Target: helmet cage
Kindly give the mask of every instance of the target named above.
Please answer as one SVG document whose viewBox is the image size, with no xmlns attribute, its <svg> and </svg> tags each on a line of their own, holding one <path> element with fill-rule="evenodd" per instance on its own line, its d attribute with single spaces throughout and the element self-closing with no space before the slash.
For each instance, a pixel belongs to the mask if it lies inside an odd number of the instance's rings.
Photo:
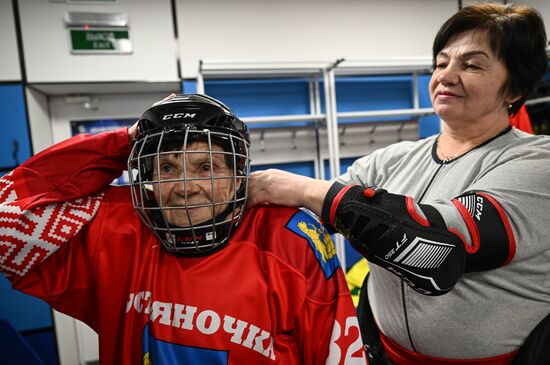
<svg viewBox="0 0 550 365">
<path fill-rule="evenodd" d="M 133 206 L 142 220 L 156 235 L 169 252 L 192 256 L 209 253 L 226 243 L 240 222 L 246 201 L 250 166 L 249 159 L 249 142 L 238 133 L 228 128 L 210 129 L 192 129 L 188 127 L 183 129 L 175 128 L 164 128 L 142 136 L 135 141 L 128 162 L 128 168 Z M 207 155 L 211 172 L 206 176 L 194 177 L 188 176 L 187 156 L 193 154 Z M 160 160 L 162 155 L 181 155 L 181 171 L 176 178 L 164 179 L 160 173 L 161 169 Z M 212 201 L 197 203 L 188 203 L 188 192 L 190 183 L 208 182 L 212 191 Z M 184 203 L 180 205 L 171 205 L 164 203 L 162 185 L 166 183 L 183 184 Z M 215 201 L 215 186 L 217 180 L 229 180 L 233 192 L 227 200 Z M 169 210 L 180 209 L 185 210 L 188 225 L 182 227 L 169 223 L 166 217 Z M 225 162 L 231 171 L 230 175 L 218 176 L 214 171 L 213 159 L 215 155 L 223 155 Z M 210 207 L 212 214 L 211 218 L 201 222 L 192 221 L 190 210 Z M 205 142 L 208 146 L 207 150 L 188 150 L 188 146 L 197 141 Z M 154 195 L 155 186 L 159 195 L 158 203 Z M 214 144 L 222 147 L 222 151 L 213 149 Z M 216 214 L 220 206 L 225 206 L 222 212 Z"/>
</svg>

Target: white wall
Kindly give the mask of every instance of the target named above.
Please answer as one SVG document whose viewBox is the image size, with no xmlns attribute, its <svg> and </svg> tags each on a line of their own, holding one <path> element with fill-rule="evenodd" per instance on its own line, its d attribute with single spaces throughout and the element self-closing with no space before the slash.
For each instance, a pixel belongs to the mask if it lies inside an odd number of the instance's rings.
<svg viewBox="0 0 550 365">
<path fill-rule="evenodd" d="M 133 81 L 155 82 L 172 81 L 178 80 L 174 33 L 170 0 L 120 0 L 113 2 L 82 4 L 77 3 L 55 2 L 43 0 L 19 0 L 23 43 L 28 83 L 62 82 Z M 87 12 L 124 13 L 128 15 L 130 37 L 134 53 L 127 55 L 104 54 L 100 55 L 74 55 L 70 54 L 69 32 L 64 23 L 64 14 L 68 11 Z"/>
<path fill-rule="evenodd" d="M 457 0 L 424 0 L 420 1 L 400 0 L 276 0 L 208 0 L 176 0 L 180 54 L 183 76 L 187 78 L 195 78 L 199 60 L 218 61 L 314 61 L 335 60 L 342 57 L 357 60 L 401 56 L 430 56 L 434 36 L 439 27 L 457 8 Z"/>
<path fill-rule="evenodd" d="M 1 52 L 0 61 L 0 81 L 17 81 L 21 80 L 21 73 L 15 28 L 14 17 L 13 13 L 12 2 L 3 0 L 5 1 L 0 1 L 0 48 Z"/>
<path fill-rule="evenodd" d="M 199 60 L 214 61 L 330 61 L 343 57 L 350 60 L 420 56 L 429 56 L 434 35 L 444 20 L 457 10 L 458 0 L 180 0 L 176 0 L 179 40 L 174 41 L 170 0 L 120 0 L 113 2 L 84 4 L 35 0 L 18 0 L 20 11 L 28 80 L 32 83 L 118 81 L 137 81 L 160 82 L 178 80 L 176 57 L 180 58 L 183 78 L 195 78 Z M 132 55 L 70 55 L 68 32 L 63 23 L 63 16 L 66 11 L 122 12 L 128 14 L 130 21 L 130 35 L 134 50 Z M 3 55 L 0 59 L 0 80 L 20 79 L 11 1 L 1 1 L 0 6 L 0 44 Z M 519 0 L 514 3 L 535 6 L 543 15 L 550 33 L 550 0 Z M 463 5 L 471 4 L 476 0 L 464 0 Z"/>
<path fill-rule="evenodd" d="M 30 130 L 31 136 L 31 140 L 34 154 L 35 154 L 52 145 L 53 143 L 50 117 L 49 113 L 48 100 L 47 96 L 33 89 L 26 87 L 25 89 Z"/>
</svg>

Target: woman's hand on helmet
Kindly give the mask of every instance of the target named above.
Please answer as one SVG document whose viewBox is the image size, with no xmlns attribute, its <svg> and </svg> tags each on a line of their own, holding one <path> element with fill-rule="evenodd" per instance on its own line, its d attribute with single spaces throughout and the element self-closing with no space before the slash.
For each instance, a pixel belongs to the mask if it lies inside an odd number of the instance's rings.
<svg viewBox="0 0 550 365">
<path fill-rule="evenodd" d="M 128 128 L 128 137 L 130 142 L 134 141 L 136 137 L 138 129 L 138 122 L 137 122 L 132 125 L 132 126 Z M 168 100 L 176 95 L 175 93 L 172 93 L 163 99 L 152 104 L 152 106 L 155 106 L 167 100 Z"/>
<path fill-rule="evenodd" d="M 137 134 L 138 126 L 138 121 L 128 128 L 128 137 L 131 144 L 135 139 Z"/>
</svg>

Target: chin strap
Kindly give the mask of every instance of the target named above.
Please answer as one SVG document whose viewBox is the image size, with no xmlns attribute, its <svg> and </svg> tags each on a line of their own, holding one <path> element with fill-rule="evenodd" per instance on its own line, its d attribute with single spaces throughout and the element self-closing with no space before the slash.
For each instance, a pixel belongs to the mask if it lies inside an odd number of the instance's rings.
<svg viewBox="0 0 550 365">
<path fill-rule="evenodd" d="M 212 253 L 225 245 L 234 231 L 238 223 L 238 210 L 243 208 L 243 204 L 238 204 L 235 210 L 233 203 L 228 203 L 227 207 L 213 218 L 200 222 L 188 227 L 182 227 L 171 224 L 166 221 L 161 211 L 153 200 L 148 203 L 157 208 L 150 210 L 152 219 L 157 223 L 150 227 L 156 234 L 163 244 L 164 247 L 170 252 L 187 256 L 199 256 Z M 234 211 L 237 211 L 231 220 L 224 222 L 232 215 Z"/>
</svg>

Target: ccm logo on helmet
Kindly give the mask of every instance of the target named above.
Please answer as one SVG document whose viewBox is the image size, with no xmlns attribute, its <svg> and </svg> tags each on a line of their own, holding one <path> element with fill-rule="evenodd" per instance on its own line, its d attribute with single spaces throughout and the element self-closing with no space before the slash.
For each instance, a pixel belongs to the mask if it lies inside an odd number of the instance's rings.
<svg viewBox="0 0 550 365">
<path fill-rule="evenodd" d="M 196 113 L 176 113 L 172 114 L 168 114 L 164 115 L 162 119 L 165 120 L 173 119 L 177 119 L 194 118 L 196 115 Z"/>
</svg>

